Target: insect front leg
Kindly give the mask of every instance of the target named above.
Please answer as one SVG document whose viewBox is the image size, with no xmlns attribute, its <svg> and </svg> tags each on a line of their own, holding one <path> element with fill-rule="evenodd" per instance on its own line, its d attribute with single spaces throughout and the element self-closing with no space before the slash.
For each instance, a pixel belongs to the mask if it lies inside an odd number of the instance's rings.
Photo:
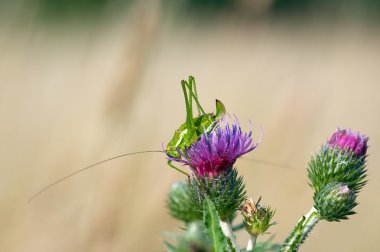
<svg viewBox="0 0 380 252">
<path fill-rule="evenodd" d="M 179 168 L 175 166 L 172 164 L 172 160 L 169 160 L 167 163 L 170 167 L 187 176 L 187 177 L 191 176 L 189 174 L 183 171 Z"/>
</svg>

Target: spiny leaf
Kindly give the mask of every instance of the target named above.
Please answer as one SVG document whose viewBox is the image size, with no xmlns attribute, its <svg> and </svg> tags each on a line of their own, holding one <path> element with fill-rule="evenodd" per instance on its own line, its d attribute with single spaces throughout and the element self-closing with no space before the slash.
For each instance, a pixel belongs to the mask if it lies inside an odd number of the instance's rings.
<svg viewBox="0 0 380 252">
<path fill-rule="evenodd" d="M 207 233 L 213 248 L 213 251 L 218 252 L 222 252 L 226 251 L 227 245 L 227 240 L 222 231 L 220 224 L 220 219 L 214 205 L 212 201 L 207 197 L 204 202 L 203 212 L 204 214 L 204 222 L 206 229 L 206 233 Z"/>
</svg>

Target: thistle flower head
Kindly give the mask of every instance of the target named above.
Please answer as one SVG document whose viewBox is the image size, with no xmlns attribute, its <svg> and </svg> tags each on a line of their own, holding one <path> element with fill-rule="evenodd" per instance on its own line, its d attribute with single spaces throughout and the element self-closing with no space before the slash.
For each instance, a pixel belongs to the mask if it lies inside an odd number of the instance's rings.
<svg viewBox="0 0 380 252">
<path fill-rule="evenodd" d="M 259 204 L 261 197 L 256 204 L 252 199 L 248 198 L 241 207 L 241 211 L 246 229 L 250 234 L 255 236 L 263 234 L 267 231 L 269 227 L 276 223 L 271 223 L 271 220 L 275 213 L 276 212 L 269 207 L 262 206 Z"/>
<path fill-rule="evenodd" d="M 364 156 L 366 153 L 368 147 L 367 144 L 368 139 L 369 138 L 364 135 L 362 135 L 358 132 L 353 132 L 349 129 L 344 129 L 338 128 L 334 134 L 331 137 L 328 142 L 329 147 L 342 149 L 347 150 L 353 152 L 358 156 Z"/>
<path fill-rule="evenodd" d="M 232 169 L 233 165 L 239 157 L 253 150 L 258 146 L 258 142 L 254 142 L 252 138 L 252 129 L 247 133 L 243 132 L 236 117 L 232 123 L 228 123 L 226 118 L 224 118 L 219 121 L 217 127 L 208 134 L 203 134 L 200 139 L 182 152 L 178 150 L 180 154 L 181 158 L 176 158 L 172 156 L 168 155 L 168 159 L 182 163 L 191 167 L 196 172 L 198 176 L 208 176 L 210 177 L 217 176 L 228 170 Z"/>
</svg>

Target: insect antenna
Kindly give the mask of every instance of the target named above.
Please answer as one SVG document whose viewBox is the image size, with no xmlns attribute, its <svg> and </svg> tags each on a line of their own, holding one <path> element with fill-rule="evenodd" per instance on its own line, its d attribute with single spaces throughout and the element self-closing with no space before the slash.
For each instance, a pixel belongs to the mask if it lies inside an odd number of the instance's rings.
<svg viewBox="0 0 380 252">
<path fill-rule="evenodd" d="M 30 197 L 27 202 L 29 203 L 36 199 L 37 198 L 42 194 L 50 189 L 56 185 L 76 175 L 92 168 L 99 165 L 110 161 L 128 156 L 139 154 L 150 153 L 165 153 L 166 150 L 149 150 L 147 151 L 140 151 L 127 153 L 108 158 L 85 167 L 75 171 L 49 184 L 41 189 Z M 242 160 L 273 166 L 281 167 L 289 169 L 292 169 L 293 167 L 269 161 L 257 159 L 249 158 L 244 158 L 243 156 Z"/>
<path fill-rule="evenodd" d="M 165 150 L 150 150 L 146 151 L 140 151 L 127 153 L 115 156 L 95 163 L 75 171 L 51 183 L 41 189 L 29 198 L 27 202 L 29 203 L 51 188 L 60 183 L 72 177 L 89 169 L 104 163 L 120 158 L 128 156 L 137 154 L 150 153 L 165 153 Z"/>
<path fill-rule="evenodd" d="M 242 160 L 256 163 L 260 163 L 265 165 L 277 167 L 289 169 L 294 169 L 294 167 L 278 163 L 270 161 L 260 159 L 245 157 L 241 157 L 238 159 L 242 159 Z"/>
</svg>

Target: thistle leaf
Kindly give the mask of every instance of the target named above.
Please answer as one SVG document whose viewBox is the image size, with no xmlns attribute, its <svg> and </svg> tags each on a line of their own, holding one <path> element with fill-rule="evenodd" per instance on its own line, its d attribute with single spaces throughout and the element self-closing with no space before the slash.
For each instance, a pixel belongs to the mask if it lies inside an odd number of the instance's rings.
<svg viewBox="0 0 380 252">
<path fill-rule="evenodd" d="M 222 252 L 226 251 L 227 245 L 227 240 L 222 231 L 220 224 L 220 219 L 218 214 L 212 201 L 207 197 L 204 202 L 203 212 L 204 216 L 204 222 L 206 229 L 206 233 L 207 233 L 211 243 L 214 252 Z"/>
</svg>

